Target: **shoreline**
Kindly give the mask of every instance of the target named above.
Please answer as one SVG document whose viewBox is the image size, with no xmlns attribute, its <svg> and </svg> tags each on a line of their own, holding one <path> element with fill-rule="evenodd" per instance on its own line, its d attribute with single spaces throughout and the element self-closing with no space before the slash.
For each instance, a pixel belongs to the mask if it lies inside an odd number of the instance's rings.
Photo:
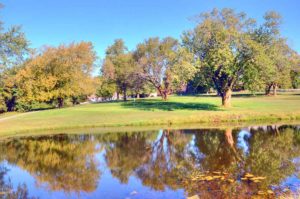
<svg viewBox="0 0 300 199">
<path fill-rule="evenodd" d="M 215 120 L 204 120 L 200 118 L 199 121 L 194 121 L 186 122 L 185 120 L 167 121 L 160 121 L 136 122 L 121 124 L 101 124 L 79 125 L 70 126 L 52 127 L 29 129 L 18 131 L 14 131 L 0 132 L 0 139 L 12 137 L 27 136 L 52 135 L 50 134 L 86 134 L 109 133 L 120 133 L 130 131 L 145 131 L 149 130 L 170 129 L 181 129 L 214 128 L 218 129 L 233 128 L 243 128 L 251 126 L 258 126 L 281 125 L 296 125 L 300 124 L 300 114 L 292 115 L 293 116 L 280 115 L 280 117 L 276 117 L 276 114 L 270 114 L 273 116 L 268 118 L 264 117 L 250 118 L 240 116 L 240 119 L 226 119 L 226 117 Z M 240 115 L 234 115 L 238 117 Z"/>
<path fill-rule="evenodd" d="M 248 124 L 271 123 L 275 123 L 284 122 L 288 123 L 296 121 L 300 124 L 300 95 L 283 94 L 273 98 L 264 96 L 249 97 L 235 97 L 232 99 L 233 107 L 226 109 L 219 106 L 219 98 L 212 96 L 173 96 L 166 102 L 156 99 L 142 99 L 138 101 L 119 102 L 92 104 L 82 105 L 60 109 L 54 109 L 22 113 L 11 113 L 0 117 L 0 137 L 11 135 L 26 134 L 34 134 L 43 133 L 43 131 L 64 131 L 86 129 L 115 129 L 122 132 L 123 129 L 152 128 L 151 126 L 172 128 L 178 126 L 207 126 L 218 127 L 227 125 L 244 123 Z"/>
</svg>

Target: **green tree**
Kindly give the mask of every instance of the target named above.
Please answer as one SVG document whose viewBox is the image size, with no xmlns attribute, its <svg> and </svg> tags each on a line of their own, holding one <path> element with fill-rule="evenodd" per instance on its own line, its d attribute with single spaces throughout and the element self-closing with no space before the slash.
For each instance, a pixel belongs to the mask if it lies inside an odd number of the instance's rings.
<svg viewBox="0 0 300 199">
<path fill-rule="evenodd" d="M 127 99 L 128 91 L 133 83 L 135 68 L 135 63 L 133 59 L 132 54 L 130 53 L 125 45 L 123 40 L 119 39 L 115 40 L 114 44 L 108 47 L 106 51 L 106 57 L 103 64 L 102 69 L 102 73 L 105 78 L 110 82 L 114 81 L 117 87 L 117 91 L 121 91 L 123 95 L 123 100 L 126 101 Z"/>
<path fill-rule="evenodd" d="M 297 53 L 295 51 L 291 60 L 291 75 L 290 73 L 291 78 L 292 88 L 296 89 L 299 88 L 300 88 L 300 55 Z"/>
<path fill-rule="evenodd" d="M 168 37 L 161 40 L 158 38 L 150 38 L 146 40 L 142 43 L 138 45 L 136 50 L 134 54 L 137 64 L 139 68 L 137 71 L 140 77 L 145 80 L 152 84 L 162 97 L 163 100 L 167 100 L 168 94 L 177 89 L 191 79 L 196 71 L 195 65 L 192 64 L 193 58 L 192 54 L 187 51 L 187 49 L 180 47 L 178 41 L 170 37 Z"/>
<path fill-rule="evenodd" d="M 265 53 L 271 61 L 264 67 L 267 69 L 265 73 L 261 74 L 259 77 L 263 82 L 265 86 L 266 95 L 270 94 L 271 89 L 273 89 L 273 94 L 276 95 L 276 91 L 278 87 L 284 88 L 291 87 L 292 82 L 291 81 L 292 75 L 291 71 L 293 66 L 293 60 L 295 53 L 288 45 L 285 38 L 282 37 L 280 31 L 280 27 L 282 19 L 280 15 L 273 11 L 269 11 L 264 16 L 265 22 L 258 28 L 254 31 L 253 36 L 254 39 L 265 47 Z"/>
<path fill-rule="evenodd" d="M 139 75 L 138 74 L 134 74 L 132 78 L 132 83 L 130 89 L 131 95 L 136 96 L 137 99 L 139 99 L 141 94 L 146 94 L 153 93 L 154 89 L 155 90 L 152 85 L 148 82 L 139 77 Z"/>
<path fill-rule="evenodd" d="M 294 69 L 291 71 L 291 75 L 292 87 L 295 89 L 300 88 L 300 69 Z"/>
<path fill-rule="evenodd" d="M 206 78 L 213 82 L 214 87 L 222 98 L 222 105 L 226 107 L 231 106 L 231 96 L 232 90 L 242 78 L 246 78 L 250 81 L 254 82 L 257 78 L 251 78 L 257 76 L 263 67 L 269 60 L 264 54 L 264 47 L 250 38 L 250 33 L 253 29 L 254 20 L 250 18 L 247 18 L 245 13 L 235 13 L 234 10 L 225 8 L 220 11 L 216 9 L 209 13 L 203 13 L 200 17 L 199 23 L 193 30 L 185 32 L 182 37 L 183 41 L 183 45 L 187 47 L 190 51 L 194 53 L 196 59 L 200 60 L 200 71 L 204 74 Z"/>
<path fill-rule="evenodd" d="M 100 77 L 100 84 L 97 89 L 96 91 L 96 95 L 99 97 L 103 97 L 102 98 L 110 100 L 113 96 L 116 91 L 116 86 L 114 82 L 108 82 L 110 81 L 102 77 Z"/>
</svg>

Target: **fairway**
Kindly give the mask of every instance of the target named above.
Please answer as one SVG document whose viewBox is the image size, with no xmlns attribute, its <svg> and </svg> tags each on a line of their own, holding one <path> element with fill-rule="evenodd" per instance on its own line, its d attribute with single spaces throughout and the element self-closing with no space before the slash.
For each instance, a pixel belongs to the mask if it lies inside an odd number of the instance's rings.
<svg viewBox="0 0 300 199">
<path fill-rule="evenodd" d="M 67 129 L 83 127 L 110 127 L 133 126 L 162 125 L 168 125 L 194 123 L 209 123 L 216 126 L 221 122 L 258 121 L 300 120 L 300 94 L 283 94 L 275 97 L 238 95 L 233 96 L 233 107 L 227 109 L 220 107 L 220 98 L 215 96 L 171 96 L 169 100 L 165 102 L 160 99 L 141 99 L 136 101 L 120 102 L 113 102 L 93 104 L 81 105 L 73 107 L 25 113 L 3 115 L 0 119 L 0 134 L 5 135 L 28 132 L 31 133 L 40 130 Z"/>
</svg>

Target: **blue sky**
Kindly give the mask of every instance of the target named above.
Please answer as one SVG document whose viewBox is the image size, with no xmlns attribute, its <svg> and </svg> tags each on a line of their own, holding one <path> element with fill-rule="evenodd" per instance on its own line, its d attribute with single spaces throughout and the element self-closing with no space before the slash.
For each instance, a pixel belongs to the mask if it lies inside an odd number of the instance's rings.
<svg viewBox="0 0 300 199">
<path fill-rule="evenodd" d="M 62 43 L 66 43 L 84 41 L 92 41 L 98 54 L 102 59 L 107 46 L 113 43 L 114 39 L 119 38 L 123 38 L 130 50 L 133 49 L 137 43 L 142 42 L 144 39 L 155 36 L 164 37 L 169 35 L 179 39 L 182 32 L 195 26 L 190 18 L 202 12 L 217 8 L 231 7 L 238 11 L 244 11 L 251 17 L 255 18 L 261 21 L 264 13 L 269 10 L 274 10 L 279 12 L 283 17 L 284 23 L 282 27 L 283 34 L 288 40 L 291 46 L 300 53 L 300 11 L 300 0 L 153 0 L 149 1 L 141 0 L 36 0 L 2 0 L 1 3 L 5 6 L 0 13 L 2 19 L 7 27 L 11 25 L 22 25 L 23 30 L 31 43 L 31 47 L 38 48 L 44 45 L 58 45 Z"/>
</svg>

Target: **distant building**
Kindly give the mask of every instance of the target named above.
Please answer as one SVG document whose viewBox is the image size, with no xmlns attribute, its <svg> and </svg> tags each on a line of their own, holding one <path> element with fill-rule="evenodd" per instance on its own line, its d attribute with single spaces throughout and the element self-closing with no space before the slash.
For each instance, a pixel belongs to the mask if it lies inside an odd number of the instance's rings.
<svg viewBox="0 0 300 199">
<path fill-rule="evenodd" d="M 151 93 L 150 92 L 149 97 L 157 97 L 158 96 L 157 92 L 153 92 L 155 93 Z"/>
</svg>

